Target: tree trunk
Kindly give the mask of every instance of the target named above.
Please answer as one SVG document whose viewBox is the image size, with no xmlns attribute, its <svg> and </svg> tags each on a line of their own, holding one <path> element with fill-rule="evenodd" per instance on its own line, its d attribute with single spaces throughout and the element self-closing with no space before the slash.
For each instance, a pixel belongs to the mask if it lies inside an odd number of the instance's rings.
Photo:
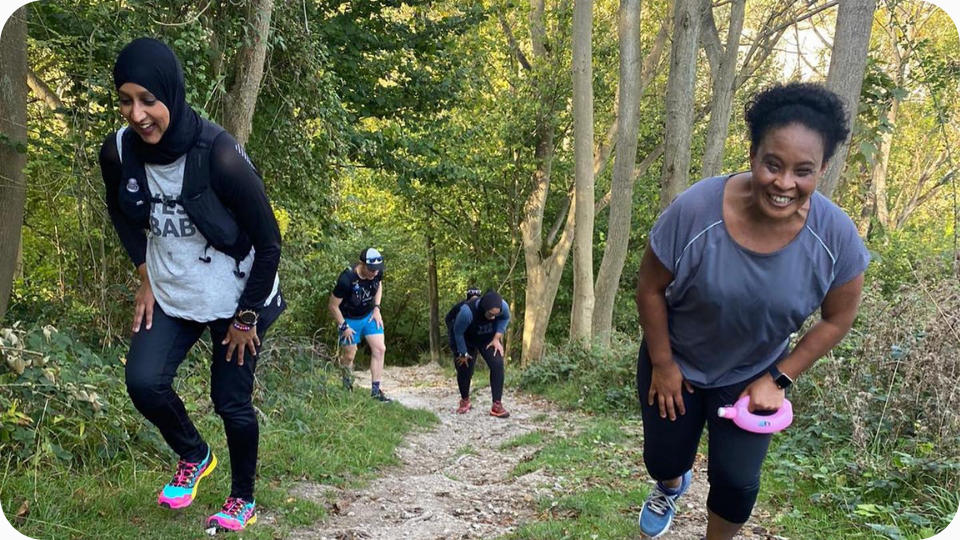
<svg viewBox="0 0 960 540">
<path fill-rule="evenodd" d="M 563 270 L 572 245 L 576 201 L 572 202 L 573 209 L 568 213 L 564 231 L 549 255 L 545 257 L 542 237 L 543 215 L 547 196 L 554 152 L 554 134 L 553 127 L 542 113 L 537 120 L 538 141 L 535 153 L 536 169 L 533 176 L 533 189 L 524 204 L 524 217 L 521 227 L 527 275 L 527 282 L 521 356 L 523 365 L 538 361 L 542 356 L 546 333 Z"/>
<path fill-rule="evenodd" d="M 640 76 L 640 0 L 620 0 L 619 22 L 620 76 L 619 85 L 621 100 L 617 118 L 619 138 L 615 157 L 611 190 L 611 200 L 606 247 L 597 277 L 595 290 L 597 307 L 594 313 L 593 333 L 604 345 L 609 343 L 615 299 L 627 253 L 632 217 L 634 170 L 638 145 Z"/>
<path fill-rule="evenodd" d="M 555 245 L 551 248 L 543 243 L 543 220 L 551 176 L 555 134 L 553 105 L 550 101 L 550 92 L 541 91 L 536 120 L 535 170 L 531 181 L 532 189 L 524 203 L 523 219 L 520 225 L 526 267 L 527 281 L 521 355 L 521 362 L 525 365 L 538 360 L 542 357 L 546 332 L 563 269 L 572 245 L 576 200 L 567 216 L 563 232 Z M 533 59 L 531 70 L 546 69 L 549 53 L 545 43 L 544 0 L 531 0 L 530 25 Z"/>
<path fill-rule="evenodd" d="M 899 100 L 894 97 L 886 116 L 890 131 L 882 133 L 881 140 L 880 154 L 872 174 L 871 184 L 872 200 L 877 221 L 885 230 L 890 228 L 889 207 L 887 200 L 887 174 L 894 133 L 899 106 Z"/>
<path fill-rule="evenodd" d="M 839 4 L 834 42 L 826 84 L 827 88 L 837 93 L 844 100 L 850 120 L 851 134 L 856 119 L 862 83 L 864 77 L 874 12 L 876 7 L 876 0 L 844 0 Z M 831 160 L 826 172 L 819 182 L 818 190 L 830 199 L 839 182 L 849 149 L 849 137 L 838 148 Z"/>
<path fill-rule="evenodd" d="M 593 272 L 593 241 L 595 209 L 594 145 L 592 60 L 592 0 L 575 0 L 573 24 L 573 57 L 572 61 L 574 136 L 575 190 L 576 208 L 574 242 L 574 289 L 570 328 L 570 340 L 591 340 L 594 305 Z"/>
<path fill-rule="evenodd" d="M 710 120 L 707 133 L 701 176 L 705 178 L 720 174 L 723 168 L 724 146 L 728 134 L 736 79 L 738 54 L 745 14 L 745 0 L 732 0 L 730 23 L 725 48 L 718 67 L 716 77 L 713 82 L 713 94 Z M 703 30 L 712 32 L 717 29 L 713 24 L 709 28 Z M 708 15 L 712 21 L 712 6 Z"/>
<path fill-rule="evenodd" d="M 546 33 L 544 21 L 545 4 L 545 0 L 530 0 L 530 11 L 529 15 L 531 38 L 531 46 L 534 58 L 542 58 L 547 55 L 546 46 Z"/>
<path fill-rule="evenodd" d="M 660 205 L 663 209 L 688 186 L 691 154 L 691 142 L 693 127 L 697 57 L 699 46 L 699 33 L 707 0 L 676 0 L 673 10 L 674 30 L 666 99 L 664 164 L 660 187 Z"/>
<path fill-rule="evenodd" d="M 263 74 L 268 42 L 268 37 L 273 8 L 273 0 L 252 0 L 248 7 L 248 20 L 253 22 L 246 27 L 246 37 L 237 57 L 236 74 L 233 85 L 227 96 L 224 114 L 224 128 L 232 134 L 241 145 L 245 145 L 252 130 L 252 120 Z"/>
<path fill-rule="evenodd" d="M 430 327 L 429 332 L 431 361 L 439 363 L 442 356 L 441 352 L 442 346 L 440 334 L 440 323 L 437 268 L 435 247 L 431 236 L 427 234 L 426 239 L 428 262 L 428 293 L 430 308 Z"/>
<path fill-rule="evenodd" d="M 27 75 L 28 69 L 26 49 L 27 37 L 26 8 L 22 7 L 11 15 L 5 24 L 0 39 L 0 134 L 3 138 L 0 142 L 0 239 L 0 321 L 4 317 L 9 301 L 13 278 L 18 262 L 26 192 L 26 179 L 25 175 L 27 134 Z"/>
</svg>

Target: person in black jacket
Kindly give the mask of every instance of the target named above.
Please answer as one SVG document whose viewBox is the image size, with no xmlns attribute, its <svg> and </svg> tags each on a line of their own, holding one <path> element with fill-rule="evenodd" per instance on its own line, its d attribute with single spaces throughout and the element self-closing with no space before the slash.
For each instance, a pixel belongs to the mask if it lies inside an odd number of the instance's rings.
<svg viewBox="0 0 960 540">
<path fill-rule="evenodd" d="M 200 481 L 214 471 L 218 460 L 187 415 L 184 404 L 172 388 L 173 377 L 188 352 L 208 327 L 213 340 L 210 390 L 214 408 L 223 420 L 232 470 L 232 491 L 220 511 L 208 517 L 207 525 L 237 531 L 256 521 L 254 491 L 259 431 L 251 398 L 257 357 L 266 330 L 285 308 L 279 289 L 280 232 L 259 173 L 237 141 L 228 132 L 199 116 L 185 101 L 184 77 L 179 59 L 166 44 L 145 37 L 129 43 L 119 54 L 113 72 L 121 114 L 129 125 L 105 138 L 99 157 L 109 216 L 142 281 L 136 295 L 132 340 L 125 367 L 126 387 L 134 405 L 158 430 L 180 459 L 173 479 L 159 492 L 159 505 L 178 509 L 192 504 Z"/>
</svg>

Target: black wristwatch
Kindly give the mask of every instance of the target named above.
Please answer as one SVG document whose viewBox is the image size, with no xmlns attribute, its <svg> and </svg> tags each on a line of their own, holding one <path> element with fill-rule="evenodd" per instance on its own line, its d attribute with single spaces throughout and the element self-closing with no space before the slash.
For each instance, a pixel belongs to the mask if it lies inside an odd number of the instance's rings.
<svg viewBox="0 0 960 540">
<path fill-rule="evenodd" d="M 339 328 L 339 332 L 342 333 L 346 330 L 349 326 L 346 320 L 344 320 L 344 322 L 340 324 Z"/>
<path fill-rule="evenodd" d="M 780 371 L 776 365 L 774 365 L 770 368 L 769 372 L 778 388 L 785 389 L 792 385 L 793 381 L 790 377 Z"/>
<path fill-rule="evenodd" d="M 247 326 L 256 326 L 259 318 L 259 314 L 253 310 L 241 310 L 235 315 L 235 320 L 240 323 Z"/>
</svg>

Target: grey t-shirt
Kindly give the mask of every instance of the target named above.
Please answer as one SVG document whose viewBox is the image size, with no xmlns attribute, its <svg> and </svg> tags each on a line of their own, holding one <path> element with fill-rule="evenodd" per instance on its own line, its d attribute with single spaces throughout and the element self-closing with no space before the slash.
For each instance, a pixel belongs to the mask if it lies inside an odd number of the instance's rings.
<svg viewBox="0 0 960 540">
<path fill-rule="evenodd" d="M 253 249 L 238 266 L 243 277 L 236 276 L 237 264 L 232 257 L 209 246 L 207 240 L 196 228 L 181 205 L 170 206 L 152 201 L 147 241 L 146 262 L 148 275 L 156 301 L 168 316 L 200 322 L 206 322 L 233 317 L 253 264 L 255 253 Z M 164 200 L 177 199 L 181 194 L 186 155 L 169 164 L 145 164 L 146 176 L 151 194 Z M 271 292 L 264 305 L 269 305 L 277 293 L 280 282 L 277 275 Z M 118 131 L 116 138 L 118 149 L 122 157 L 122 134 L 125 128 Z"/>
<path fill-rule="evenodd" d="M 730 235 L 723 220 L 723 194 L 728 175 L 701 180 L 685 191 L 664 211 L 650 233 L 650 244 L 653 252 L 674 278 L 666 290 L 669 336 L 674 358 L 685 378 L 695 385 L 706 388 L 725 386 L 744 381 L 766 369 L 786 351 L 790 337 L 821 304 L 829 290 L 848 282 L 863 272 L 869 264 L 870 256 L 853 223 L 843 210 L 816 191 L 812 197 L 805 226 L 787 246 L 771 254 L 754 253 L 737 244 Z"/>
</svg>

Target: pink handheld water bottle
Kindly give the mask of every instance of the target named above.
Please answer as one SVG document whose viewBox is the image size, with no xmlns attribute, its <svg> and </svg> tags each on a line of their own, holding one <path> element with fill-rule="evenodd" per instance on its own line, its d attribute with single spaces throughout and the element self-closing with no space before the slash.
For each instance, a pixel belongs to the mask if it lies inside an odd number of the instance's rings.
<svg viewBox="0 0 960 540">
<path fill-rule="evenodd" d="M 731 419 L 739 427 L 747 431 L 760 434 L 767 434 L 779 432 L 786 428 L 792 423 L 793 415 L 791 402 L 784 399 L 782 406 L 774 414 L 765 416 L 750 413 L 748 409 L 749 396 L 743 396 L 732 406 L 721 407 L 718 411 L 718 417 Z"/>
</svg>

